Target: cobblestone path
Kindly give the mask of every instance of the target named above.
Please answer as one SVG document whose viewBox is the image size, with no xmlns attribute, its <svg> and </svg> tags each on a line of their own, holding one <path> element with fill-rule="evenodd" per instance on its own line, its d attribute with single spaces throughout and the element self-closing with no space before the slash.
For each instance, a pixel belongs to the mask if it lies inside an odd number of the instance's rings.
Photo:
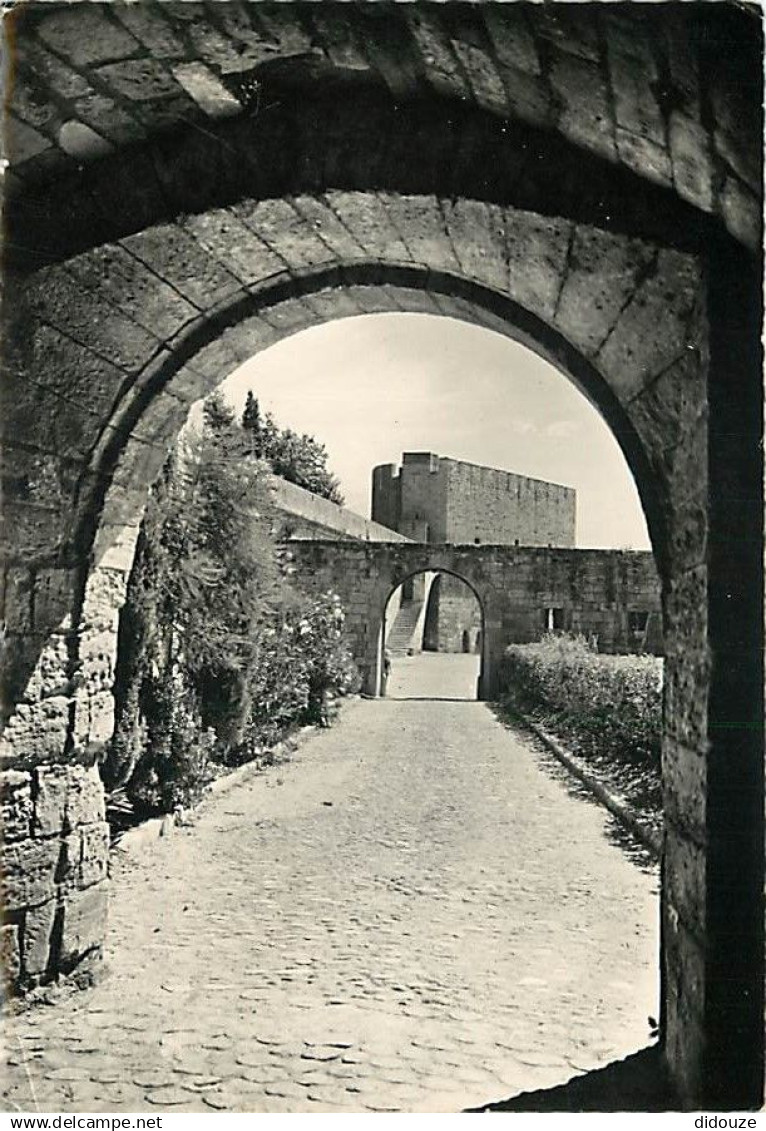
<svg viewBox="0 0 766 1131">
<path fill-rule="evenodd" d="M 26 1012 L 6 1024 L 5 1109 L 80 1111 L 324 1111 L 366 1110 L 449 1111 L 554 1084 L 644 1046 L 656 1000 L 656 876 L 628 860 L 608 836 L 608 818 L 600 808 L 574 795 L 530 741 L 506 730 L 482 703 L 378 700 L 350 702 L 336 728 L 307 738 L 290 763 L 244 781 L 205 802 L 193 824 L 117 863 L 113 885 L 107 975 L 96 988 Z"/>
</svg>

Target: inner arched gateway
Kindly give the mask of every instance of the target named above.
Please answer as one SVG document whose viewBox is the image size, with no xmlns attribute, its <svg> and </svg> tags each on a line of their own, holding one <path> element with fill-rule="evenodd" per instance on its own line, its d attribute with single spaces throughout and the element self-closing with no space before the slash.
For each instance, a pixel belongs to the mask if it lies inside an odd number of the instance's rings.
<svg viewBox="0 0 766 1131">
<path fill-rule="evenodd" d="M 612 428 L 635 476 L 647 518 L 663 590 L 666 679 L 663 755 L 666 823 L 663 894 L 663 1044 L 666 1061 L 687 1104 L 731 1108 L 760 1103 L 762 1081 L 763 869 L 761 455 L 759 450 L 761 383 L 758 220 L 752 221 L 749 161 L 737 158 L 738 176 L 722 167 L 720 197 L 662 186 L 657 162 L 642 150 L 630 171 L 576 124 L 582 114 L 566 92 L 572 66 L 553 67 L 567 110 L 558 129 L 544 114 L 534 126 L 495 90 L 466 110 L 444 88 L 482 73 L 467 29 L 452 28 L 446 43 L 436 22 L 425 74 L 463 45 L 462 62 L 421 101 L 408 92 L 402 112 L 377 85 L 338 105 L 325 69 L 310 112 L 298 80 L 273 115 L 247 114 L 199 132 L 175 122 L 129 152 L 90 148 L 78 167 L 53 159 L 48 168 L 70 178 L 62 217 L 60 184 L 47 179 L 36 126 L 18 126 L 24 169 L 9 195 L 4 401 L 7 499 L 5 716 L 4 759 L 16 822 L 3 852 L 13 976 L 23 984 L 71 967 L 99 949 L 104 929 L 106 849 L 95 760 L 109 733 L 115 616 L 145 496 L 192 403 L 260 347 L 324 318 L 361 311 L 409 309 L 466 318 L 520 339 L 550 359 L 587 393 Z M 152 50 L 152 30 L 112 34 L 110 51 L 127 50 L 128 62 L 84 58 L 66 28 L 82 13 L 30 14 L 18 39 L 65 58 L 80 78 L 94 64 L 104 80 L 130 90 L 131 58 Z M 635 42 L 652 43 L 665 14 L 635 28 Z M 79 836 L 80 856 L 62 874 L 61 845 Z M 510 17 L 494 24 L 493 43 L 511 43 Z M 97 595 L 96 571 L 110 580 L 112 596 Z M 609 25 L 610 61 L 624 35 Z M 40 50 L 24 55 L 26 72 L 39 66 Z M 116 19 L 89 4 L 90 20 Z M 114 175 L 126 162 L 132 172 L 126 185 Z M 336 113 L 321 115 L 321 98 L 331 99 Z M 289 51 L 280 32 L 271 55 Z M 550 42 L 535 23 L 531 39 Z M 429 29 L 417 19 L 419 44 Z"/>
<path fill-rule="evenodd" d="M 383 659 L 378 678 L 380 694 L 392 698 L 480 699 L 485 697 L 487 674 L 482 643 L 486 636 L 483 604 L 477 591 L 464 577 L 441 570 L 412 574 L 397 585 L 388 596 L 381 621 L 380 645 Z"/>
</svg>

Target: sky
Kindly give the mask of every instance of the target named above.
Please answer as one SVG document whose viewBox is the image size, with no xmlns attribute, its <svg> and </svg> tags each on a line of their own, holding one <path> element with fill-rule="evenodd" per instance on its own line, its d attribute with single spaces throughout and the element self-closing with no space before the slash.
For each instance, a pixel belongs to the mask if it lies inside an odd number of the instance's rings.
<svg viewBox="0 0 766 1131">
<path fill-rule="evenodd" d="M 369 517 L 372 467 L 381 463 L 400 463 L 402 451 L 428 451 L 574 487 L 577 491 L 577 545 L 581 547 L 648 549 L 650 545 L 639 497 L 625 459 L 601 416 L 565 376 L 530 350 L 498 334 L 454 319 L 420 314 L 392 313 L 339 319 L 286 338 L 248 361 L 226 379 L 221 389 L 229 401 L 241 408 L 249 388 L 280 425 L 311 434 L 327 446 L 330 469 L 339 477 L 348 507 Z"/>
</svg>

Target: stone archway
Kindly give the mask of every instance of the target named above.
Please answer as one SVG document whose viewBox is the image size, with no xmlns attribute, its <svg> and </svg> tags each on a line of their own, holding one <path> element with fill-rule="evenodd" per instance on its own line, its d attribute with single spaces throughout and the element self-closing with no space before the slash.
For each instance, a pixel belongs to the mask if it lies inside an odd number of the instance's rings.
<svg viewBox="0 0 766 1131">
<path fill-rule="evenodd" d="M 476 686 L 476 699 L 483 700 L 490 698 L 490 689 L 492 685 L 492 676 L 490 670 L 490 658 L 482 643 L 487 639 L 485 604 L 480 590 L 463 575 L 442 566 L 435 570 L 414 570 L 405 577 L 397 580 L 392 584 L 383 604 L 377 623 L 379 624 L 378 635 L 379 640 L 377 665 L 374 675 L 375 694 L 381 694 L 383 657 L 386 645 L 385 625 L 388 618 L 388 611 L 391 600 L 395 593 L 413 579 L 425 573 L 434 573 L 436 580 L 445 577 L 456 579 L 470 593 L 478 606 L 480 623 L 479 638 L 482 642 L 479 663 L 479 669 Z M 427 599 L 429 604 L 433 595 L 432 591 Z M 463 651 L 472 651 L 469 647 Z"/>
<path fill-rule="evenodd" d="M 73 128 L 44 141 L 57 122 L 18 102 L 13 108 L 19 176 L 10 178 L 4 408 L 9 543 L 4 578 L 8 654 L 4 676 L 10 827 L 5 853 L 9 944 L 22 980 L 70 965 L 97 947 L 103 931 L 103 824 L 94 765 L 108 715 L 112 598 L 93 614 L 93 565 L 112 571 L 116 600 L 142 498 L 190 403 L 253 351 L 318 319 L 365 310 L 428 309 L 512 333 L 544 353 L 588 392 L 617 435 L 639 485 L 663 582 L 668 666 L 664 752 L 667 842 L 663 903 L 666 1055 L 684 1096 L 713 1106 L 743 1106 L 761 1099 L 763 998 L 762 521 L 760 287 L 757 192 L 761 135 L 727 101 L 735 83 L 709 58 L 713 96 L 704 116 L 690 117 L 688 29 L 663 16 L 658 55 L 648 19 L 604 20 L 589 38 L 541 13 L 523 17 L 536 77 L 522 83 L 509 46 L 519 42 L 518 12 L 462 15 L 397 14 L 404 68 L 379 22 L 359 47 L 361 13 L 327 15 L 297 53 L 314 57 L 317 42 L 331 63 L 294 71 L 293 8 L 270 34 L 269 63 L 290 57 L 291 83 L 266 82 L 282 103 L 270 116 L 247 112 L 201 131 L 180 125 L 182 99 L 135 118 L 124 100 L 143 101 L 146 81 L 161 99 L 171 68 L 151 26 L 89 5 L 86 10 L 29 15 L 19 34 L 31 44 L 23 63 L 40 86 L 106 84 L 113 97 L 112 140 L 70 160 Z M 226 35 L 168 6 L 173 51 L 182 59 L 205 48 L 203 71 L 227 69 Z M 636 89 L 659 114 L 669 144 L 637 134 Z M 356 71 L 379 76 L 339 107 L 331 82 Z M 675 94 L 660 108 L 646 77 L 661 55 Z M 82 36 L 77 21 L 95 21 L 99 34 Z M 598 94 L 606 67 L 615 99 Z M 70 178 L 51 191 L 46 169 Z M 586 106 L 576 95 L 586 79 L 593 87 Z"/>
</svg>

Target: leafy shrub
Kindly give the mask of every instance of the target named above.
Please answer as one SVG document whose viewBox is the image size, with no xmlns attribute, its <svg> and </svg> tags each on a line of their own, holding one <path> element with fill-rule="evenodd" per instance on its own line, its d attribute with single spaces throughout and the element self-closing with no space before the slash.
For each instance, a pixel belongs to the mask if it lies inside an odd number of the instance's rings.
<svg viewBox="0 0 766 1131">
<path fill-rule="evenodd" d="M 266 464 L 242 453 L 242 431 L 228 407 L 217 397 L 206 402 L 202 434 L 191 437 L 169 461 L 147 509 L 120 623 L 116 688 L 116 732 L 101 772 L 109 789 L 122 785 L 140 812 L 161 812 L 195 802 L 212 772 L 211 762 L 231 766 L 257 758 L 294 727 L 309 723 L 327 724 L 336 697 L 358 689 L 358 677 L 343 640 L 343 613 L 336 595 L 308 596 L 291 585 L 272 533 L 275 522 Z"/>
<path fill-rule="evenodd" d="M 208 762 L 215 744 L 215 733 L 203 728 L 195 694 L 187 684 L 183 671 L 176 665 L 169 679 L 153 679 L 144 693 L 150 692 L 154 699 L 153 709 L 147 710 L 145 718 L 147 756 L 138 757 L 126 791 L 138 814 L 171 813 L 176 807 L 193 805 L 200 799 L 205 786 L 210 779 Z"/>
<path fill-rule="evenodd" d="M 600 655 L 584 638 L 550 634 L 538 644 L 512 645 L 507 649 L 500 673 L 507 706 L 531 715 L 572 741 L 579 753 L 594 760 L 614 760 L 652 783 L 652 790 L 659 787 L 662 708 L 662 660 L 651 656 L 622 656 Z"/>
</svg>

